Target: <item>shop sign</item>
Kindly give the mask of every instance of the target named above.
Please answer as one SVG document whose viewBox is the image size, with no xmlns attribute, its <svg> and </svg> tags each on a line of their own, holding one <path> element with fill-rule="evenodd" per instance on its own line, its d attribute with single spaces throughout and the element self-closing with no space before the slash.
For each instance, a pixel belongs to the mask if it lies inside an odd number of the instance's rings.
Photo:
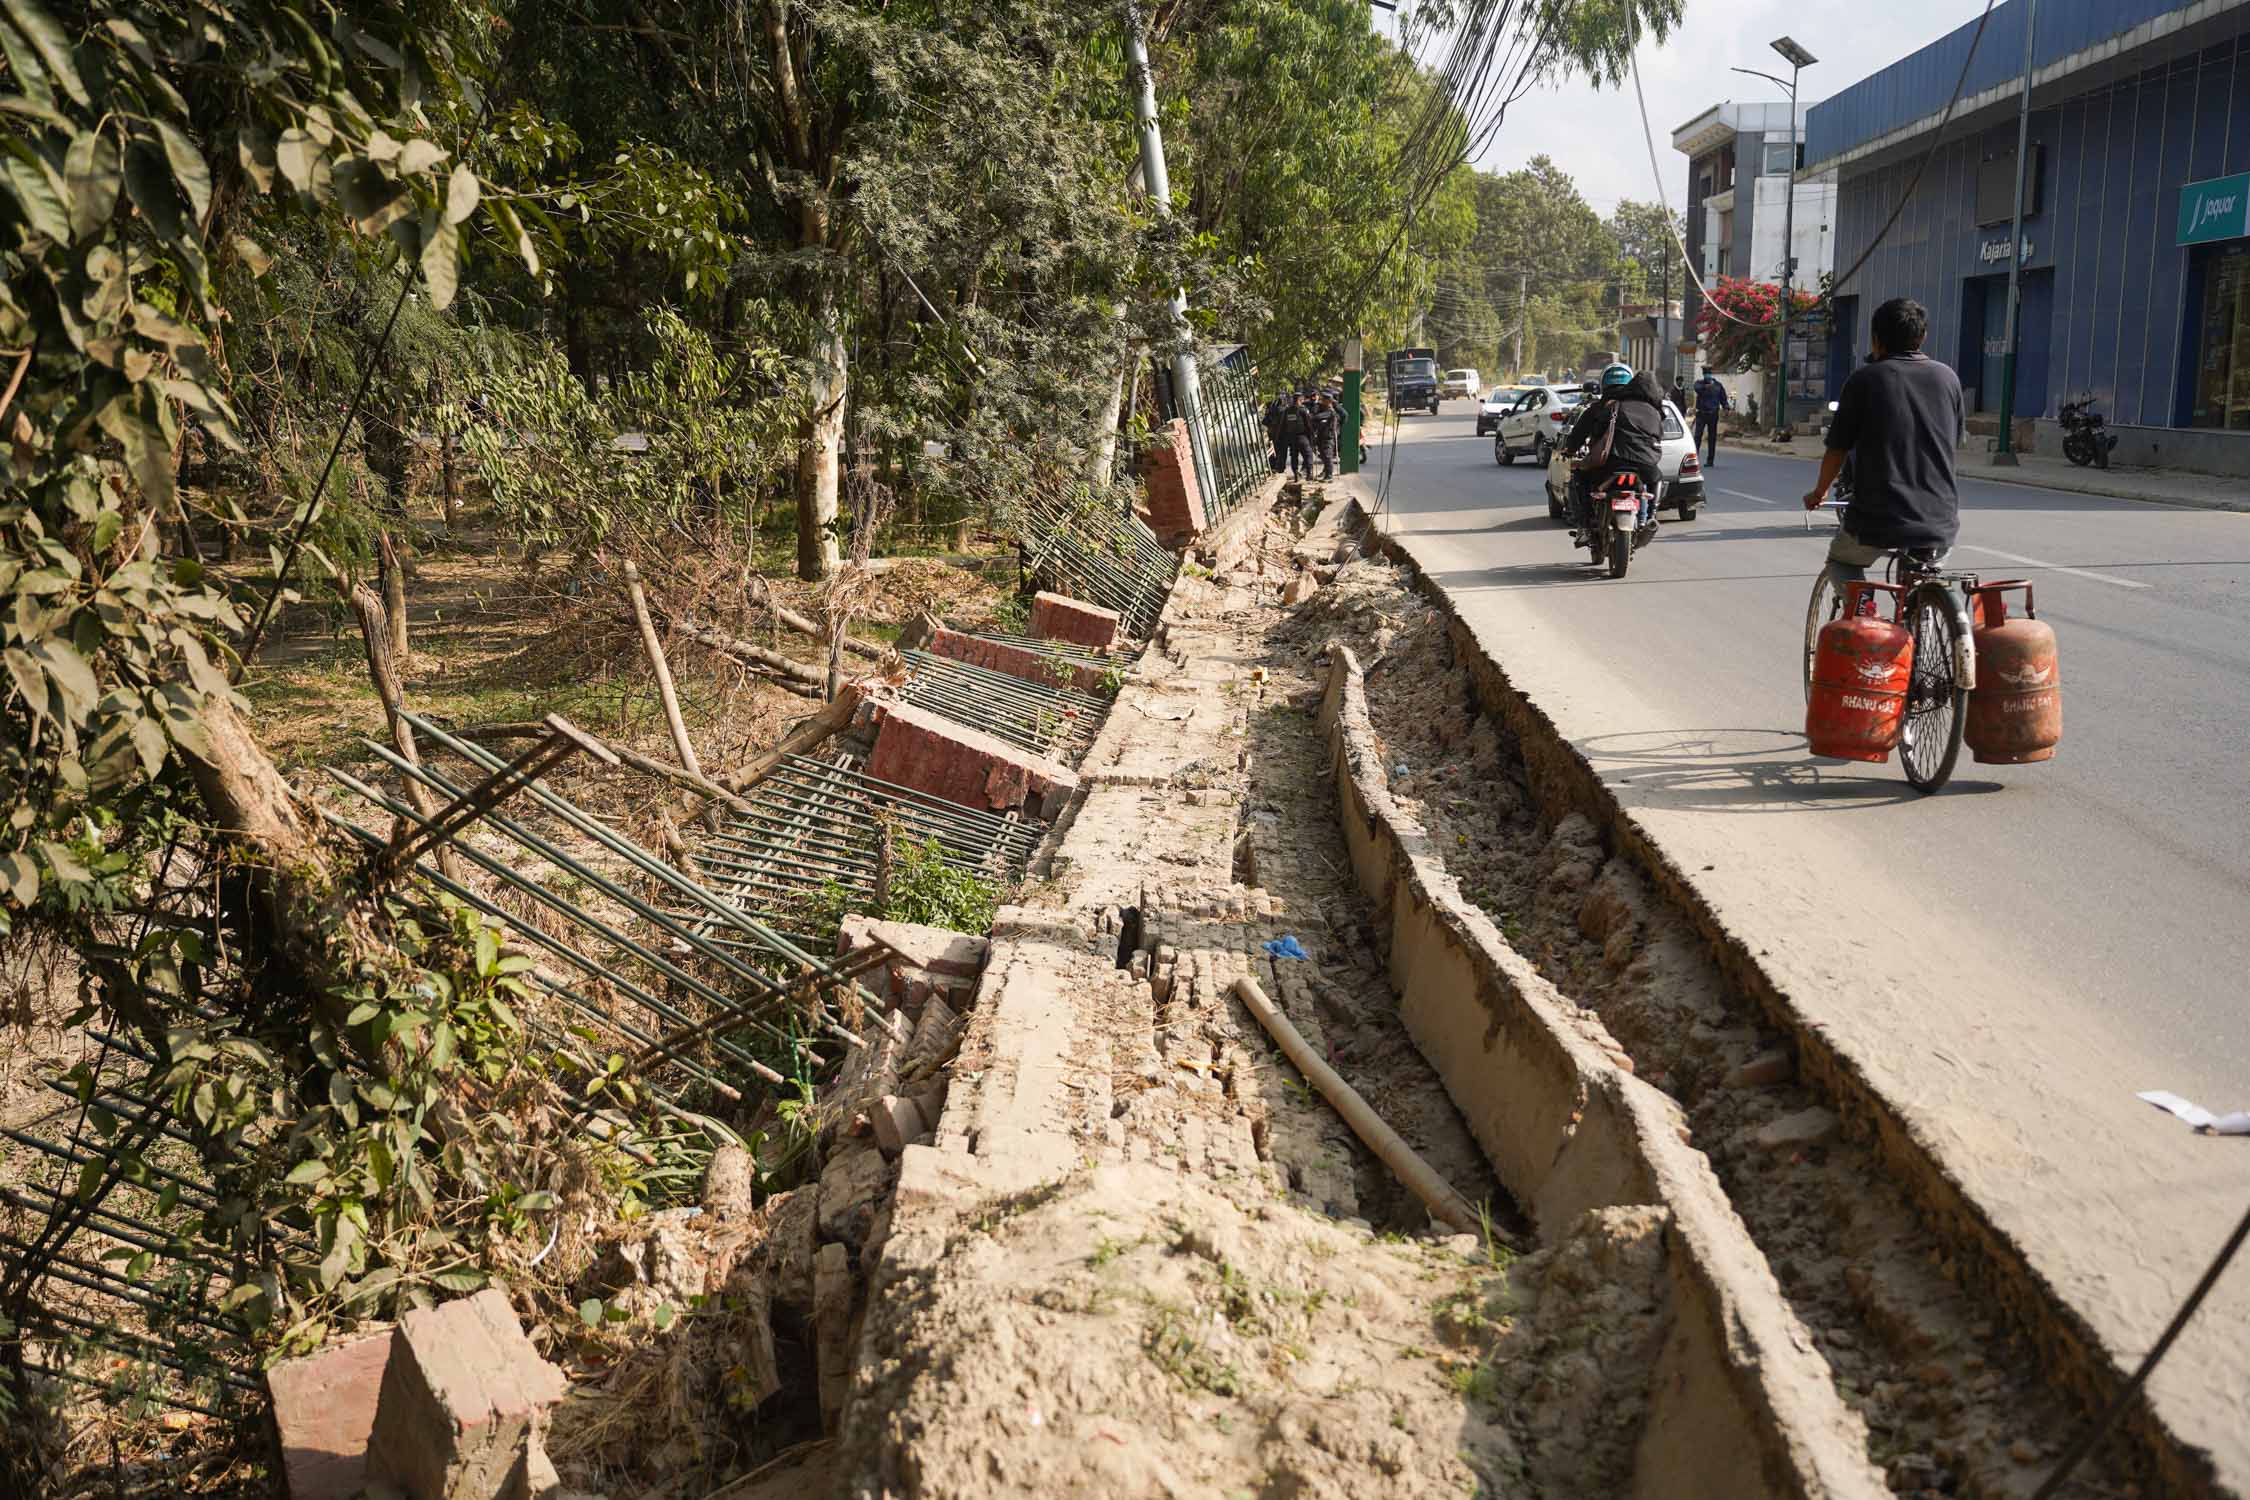
<svg viewBox="0 0 2250 1500">
<path fill-rule="evenodd" d="M 2250 236 L 2250 172 L 2185 185 L 2181 191 L 2176 244 L 2189 245 Z"/>
<path fill-rule="evenodd" d="M 1978 255 L 1979 261 L 1988 264 L 2007 260 L 2010 240 L 2003 237 L 1985 241 L 1980 245 Z M 2034 253 L 2032 243 L 2027 237 L 2021 244 L 2021 259 L 2028 261 Z"/>
</svg>

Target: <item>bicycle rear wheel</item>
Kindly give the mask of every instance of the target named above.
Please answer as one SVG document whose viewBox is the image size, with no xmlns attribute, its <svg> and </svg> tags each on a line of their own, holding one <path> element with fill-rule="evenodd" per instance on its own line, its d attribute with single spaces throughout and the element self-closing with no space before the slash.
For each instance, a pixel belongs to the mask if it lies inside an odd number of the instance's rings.
<svg viewBox="0 0 2250 1500">
<path fill-rule="evenodd" d="M 1838 617 L 1842 602 L 1841 592 L 1832 569 L 1825 562 L 1814 582 L 1806 613 L 1803 661 L 1803 684 L 1805 696 L 1809 702 L 1819 631 L 1830 621 Z"/>
<path fill-rule="evenodd" d="M 1900 750 L 1900 762 L 1911 785 L 1927 794 L 1942 787 L 1952 774 L 1964 736 L 1964 695 L 1957 676 L 1959 622 L 1950 606 L 1952 599 L 1939 588 L 1922 588 L 1909 596 L 1907 623 L 1913 637 L 1913 657 Z"/>
</svg>

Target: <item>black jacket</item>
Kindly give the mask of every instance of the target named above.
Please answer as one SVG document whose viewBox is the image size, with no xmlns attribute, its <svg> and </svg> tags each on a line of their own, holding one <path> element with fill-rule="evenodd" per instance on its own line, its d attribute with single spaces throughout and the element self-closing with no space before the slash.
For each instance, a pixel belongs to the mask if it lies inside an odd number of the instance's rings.
<svg viewBox="0 0 2250 1500">
<path fill-rule="evenodd" d="M 1574 451 L 1596 436 L 1614 406 L 1616 423 L 1608 461 L 1589 473 L 1602 476 L 1633 470 L 1652 488 L 1660 477 L 1662 429 L 1662 395 L 1645 373 L 1620 392 L 1605 391 L 1600 399 L 1589 403 L 1570 427 L 1564 442 L 1565 451 Z"/>
<path fill-rule="evenodd" d="M 1278 433 L 1285 441 L 1309 435 L 1312 429 L 1311 417 L 1302 403 L 1284 408 L 1278 419 Z"/>
</svg>

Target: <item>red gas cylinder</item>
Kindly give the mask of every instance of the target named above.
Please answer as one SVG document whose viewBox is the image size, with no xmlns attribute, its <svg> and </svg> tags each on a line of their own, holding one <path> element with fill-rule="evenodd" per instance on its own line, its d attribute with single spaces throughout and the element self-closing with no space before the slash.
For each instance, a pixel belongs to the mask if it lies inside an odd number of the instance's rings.
<svg viewBox="0 0 2250 1500">
<path fill-rule="evenodd" d="M 1824 626 L 1817 637 L 1812 687 L 1807 706 L 1806 732 L 1811 752 L 1818 756 L 1873 762 L 1884 762 L 1900 739 L 1912 661 L 1912 636 L 1895 618 L 1902 590 L 1894 585 L 1855 581 L 1844 586 L 1844 613 Z M 1877 593 L 1890 593 L 1894 618 L 1884 619 L 1877 612 Z"/>
<path fill-rule="evenodd" d="M 1976 684 L 1969 697 L 1963 736 L 1978 763 L 2010 764 L 2050 760 L 2062 734 L 2059 667 L 2055 632 L 2036 617 L 2031 583 L 2009 579 L 1971 589 L 1975 627 L 1972 634 L 1976 658 Z M 2020 589 L 2023 594 L 2022 614 L 2010 616 L 2005 594 Z"/>
</svg>

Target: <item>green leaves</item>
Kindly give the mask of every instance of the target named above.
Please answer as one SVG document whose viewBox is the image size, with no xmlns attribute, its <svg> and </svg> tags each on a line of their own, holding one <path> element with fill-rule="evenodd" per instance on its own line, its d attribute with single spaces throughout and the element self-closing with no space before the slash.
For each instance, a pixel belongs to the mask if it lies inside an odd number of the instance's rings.
<svg viewBox="0 0 2250 1500">
<path fill-rule="evenodd" d="M 208 167 L 202 155 L 178 126 L 169 120 L 159 118 L 155 124 L 174 178 L 186 194 L 196 220 L 200 222 L 209 212 L 212 189 L 212 182 Z"/>
<path fill-rule="evenodd" d="M 87 239 L 108 224 L 122 188 L 122 153 L 114 133 L 107 129 L 80 132 L 73 141 L 66 159 L 65 181 L 69 196 L 69 220 L 72 239 Z"/>
<path fill-rule="evenodd" d="M 61 27 L 38 0 L 3 0 L 7 19 L 34 49 L 49 78 L 81 107 L 91 107 L 92 102 L 77 70 L 68 38 Z"/>
</svg>

